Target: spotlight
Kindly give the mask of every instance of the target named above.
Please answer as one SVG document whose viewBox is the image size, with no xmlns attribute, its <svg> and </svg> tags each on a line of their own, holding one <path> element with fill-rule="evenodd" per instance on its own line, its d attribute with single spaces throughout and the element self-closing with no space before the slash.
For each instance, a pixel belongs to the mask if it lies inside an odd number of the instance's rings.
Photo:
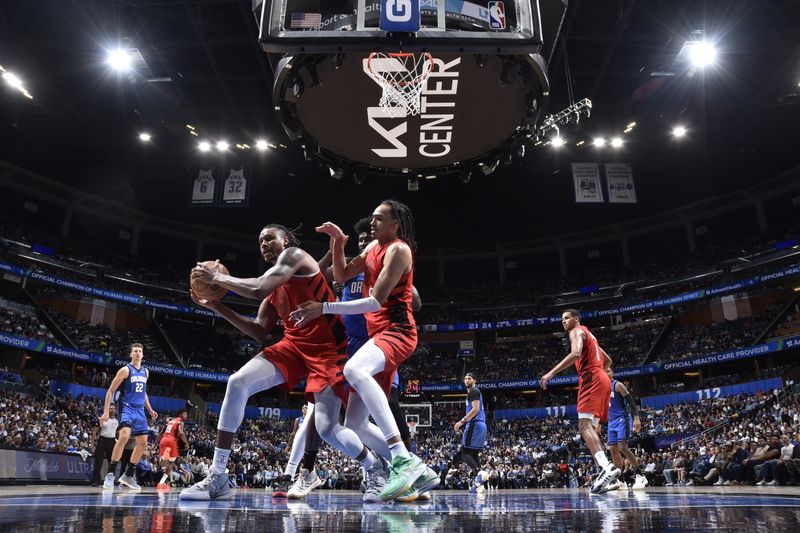
<svg viewBox="0 0 800 533">
<path fill-rule="evenodd" d="M 267 150 L 269 145 L 268 144 L 265 140 L 257 140 L 255 145 L 257 150 L 263 151 Z"/>
<path fill-rule="evenodd" d="M 332 179 L 339 180 L 341 180 L 343 176 L 343 172 L 342 169 L 338 169 L 334 170 L 334 168 L 330 167 L 329 166 L 329 171 Z"/>
<path fill-rule="evenodd" d="M 108 51 L 107 62 L 114 70 L 121 72 L 127 72 L 131 67 L 132 58 L 131 57 L 127 50 L 119 49 Z"/>
<path fill-rule="evenodd" d="M 139 135 L 139 139 L 143 142 L 147 142 L 151 141 L 152 137 L 150 134 L 145 132 L 146 133 L 140 133 Z"/>
<path fill-rule="evenodd" d="M 499 165 L 499 161 L 495 161 L 488 165 L 484 163 L 479 163 L 479 167 L 482 173 L 487 176 L 493 173 Z"/>
<path fill-rule="evenodd" d="M 407 190 L 410 192 L 417 192 L 419 189 L 419 183 L 418 178 L 414 177 L 412 178 L 408 178 L 407 185 Z"/>
<path fill-rule="evenodd" d="M 611 140 L 611 146 L 616 149 L 621 148 L 623 144 L 623 140 L 619 137 L 616 137 Z"/>
<path fill-rule="evenodd" d="M 551 143 L 554 148 L 559 148 L 565 144 L 567 144 L 565 140 L 559 136 L 558 136 L 551 139 Z"/>
<path fill-rule="evenodd" d="M 198 144 L 199 151 L 203 152 L 207 152 L 211 150 L 211 145 L 208 141 L 203 141 Z"/>
<path fill-rule="evenodd" d="M 673 137 L 677 138 L 681 138 L 685 136 L 687 132 L 686 128 L 682 126 L 676 126 L 672 131 L 672 133 Z"/>
<path fill-rule="evenodd" d="M 606 142 L 606 140 L 602 137 L 598 137 L 593 140 L 593 144 L 594 146 L 599 148 L 605 146 Z"/>
<path fill-rule="evenodd" d="M 224 151 L 228 150 L 229 146 L 229 144 L 225 141 L 220 140 L 216 144 L 216 149 L 221 152 Z"/>
<path fill-rule="evenodd" d="M 17 90 L 21 90 L 22 86 L 22 80 L 17 76 L 13 73 L 7 71 L 2 74 L 3 79 L 5 80 L 8 85 Z"/>
<path fill-rule="evenodd" d="M 694 44 L 690 52 L 690 60 L 693 66 L 700 68 L 712 65 L 716 59 L 717 52 L 714 46 L 710 43 L 706 41 L 700 41 Z"/>
</svg>

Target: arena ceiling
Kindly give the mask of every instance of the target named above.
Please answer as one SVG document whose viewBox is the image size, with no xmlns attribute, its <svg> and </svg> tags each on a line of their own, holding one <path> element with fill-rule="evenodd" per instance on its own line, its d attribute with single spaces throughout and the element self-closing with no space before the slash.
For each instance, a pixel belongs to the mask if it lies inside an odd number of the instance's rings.
<svg viewBox="0 0 800 533">
<path fill-rule="evenodd" d="M 57 3 L 10 0 L 0 3 L 0 66 L 19 75 L 33 99 L 26 98 L 4 84 L 0 92 L 0 158 L 94 194 L 121 200 L 144 211 L 252 234 L 266 221 L 313 225 L 329 218 L 348 225 L 386 196 L 407 201 L 417 213 L 422 248 L 444 246 L 490 249 L 497 241 L 519 240 L 623 221 L 750 185 L 799 164 L 800 118 L 800 5 L 793 0 L 571 0 L 551 64 L 552 113 L 569 105 L 572 99 L 590 98 L 595 106 L 590 118 L 561 130 L 569 144 L 558 151 L 544 145 L 529 148 L 525 158 L 465 184 L 456 179 L 425 180 L 417 192 L 408 192 L 403 180 L 332 181 L 328 169 L 306 161 L 301 151 L 287 140 L 271 104 L 272 72 L 256 41 L 257 28 L 249 0 L 65 0 Z M 624 161 L 632 164 L 639 198 L 637 206 L 575 206 L 569 164 L 574 161 Z M 217 165 L 248 165 L 258 177 L 248 209 L 200 209 L 187 207 L 190 182 L 199 167 L 207 165 L 210 156 Z M 699 35 L 717 44 L 717 65 L 702 71 L 682 62 L 681 48 Z M 203 156 L 196 148 L 199 138 L 251 144 L 262 137 L 276 147 L 264 153 L 231 149 L 224 155 Z M 108 68 L 106 52 L 119 46 L 135 49 L 134 71 L 124 76 Z M 590 145 L 592 137 L 623 135 L 624 148 L 599 152 Z M 670 130 L 681 123 L 689 132 L 681 142 L 671 138 Z M 150 143 L 141 143 L 136 136 L 144 130 L 154 136 Z M 637 124 L 629 134 L 621 133 L 631 121 Z M 200 134 L 191 136 L 187 123 Z"/>
</svg>

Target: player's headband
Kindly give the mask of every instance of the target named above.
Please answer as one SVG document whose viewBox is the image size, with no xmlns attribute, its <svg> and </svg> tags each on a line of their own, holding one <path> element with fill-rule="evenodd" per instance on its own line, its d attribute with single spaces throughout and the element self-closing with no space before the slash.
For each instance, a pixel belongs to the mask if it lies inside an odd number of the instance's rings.
<svg viewBox="0 0 800 533">
<path fill-rule="evenodd" d="M 468 376 L 474 378 L 472 379 L 477 379 L 475 374 L 472 372 L 467 372 L 465 375 L 466 378 Z"/>
</svg>

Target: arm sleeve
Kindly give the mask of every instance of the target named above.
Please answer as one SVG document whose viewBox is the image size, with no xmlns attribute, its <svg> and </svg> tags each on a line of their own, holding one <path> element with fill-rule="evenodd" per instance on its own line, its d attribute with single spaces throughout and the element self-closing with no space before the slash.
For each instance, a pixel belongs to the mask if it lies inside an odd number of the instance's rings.
<svg viewBox="0 0 800 533">
<path fill-rule="evenodd" d="M 369 297 L 345 302 L 323 302 L 323 314 L 335 314 L 344 315 L 363 314 L 367 312 L 374 312 L 380 310 L 381 304 L 371 294 Z"/>
<path fill-rule="evenodd" d="M 628 395 L 624 396 L 624 400 L 628 408 L 629 412 L 632 417 L 638 417 L 638 410 L 632 395 L 628 394 Z"/>
</svg>

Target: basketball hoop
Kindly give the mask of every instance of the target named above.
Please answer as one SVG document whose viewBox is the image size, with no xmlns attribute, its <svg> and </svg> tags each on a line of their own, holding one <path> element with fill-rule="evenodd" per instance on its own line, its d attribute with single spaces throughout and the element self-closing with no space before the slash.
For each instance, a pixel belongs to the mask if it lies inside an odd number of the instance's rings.
<svg viewBox="0 0 800 533">
<path fill-rule="evenodd" d="M 408 421 L 407 424 L 408 425 L 410 434 L 412 438 L 416 436 L 418 422 L 414 421 Z"/>
<path fill-rule="evenodd" d="M 434 62 L 431 53 L 390 53 L 372 52 L 367 61 L 367 72 L 381 87 L 383 92 L 378 105 L 387 111 L 388 115 L 392 117 L 413 116 L 419 114 L 421 93 L 433 69 Z"/>
</svg>

